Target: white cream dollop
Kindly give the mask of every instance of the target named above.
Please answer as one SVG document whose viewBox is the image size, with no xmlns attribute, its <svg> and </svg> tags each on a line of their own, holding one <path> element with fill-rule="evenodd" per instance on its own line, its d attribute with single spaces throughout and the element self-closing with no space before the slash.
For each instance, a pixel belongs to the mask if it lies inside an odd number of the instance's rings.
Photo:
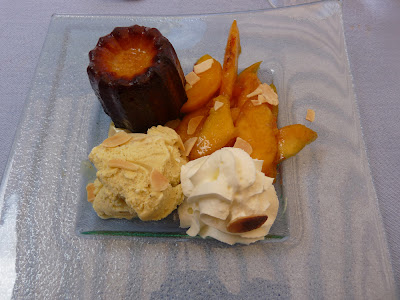
<svg viewBox="0 0 400 300">
<path fill-rule="evenodd" d="M 199 235 L 204 238 L 210 236 L 220 241 L 231 245 L 236 243 L 249 244 L 263 239 L 268 233 L 277 215 L 279 203 L 273 184 L 273 178 L 266 177 L 261 171 L 263 161 L 252 159 L 243 149 L 233 148 L 223 148 L 210 155 L 189 162 L 181 167 L 181 184 L 185 199 L 178 209 L 181 228 L 191 227 L 187 231 L 187 235 L 194 236 Z M 250 219 L 254 217 L 264 217 L 267 216 L 267 220 L 258 228 L 244 232 L 232 232 L 230 225 L 236 220 Z"/>
</svg>

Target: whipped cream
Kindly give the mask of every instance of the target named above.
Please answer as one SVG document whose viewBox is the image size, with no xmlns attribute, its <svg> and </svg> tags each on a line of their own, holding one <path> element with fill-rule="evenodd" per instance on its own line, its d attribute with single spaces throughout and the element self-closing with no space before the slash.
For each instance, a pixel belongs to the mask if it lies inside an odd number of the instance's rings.
<svg viewBox="0 0 400 300">
<path fill-rule="evenodd" d="M 181 180 L 182 190 L 185 196 L 185 200 L 178 209 L 181 228 L 189 228 L 186 233 L 191 236 L 199 235 L 204 238 L 210 236 L 220 241 L 231 245 L 237 243 L 248 244 L 264 239 L 276 218 L 279 202 L 273 184 L 273 178 L 266 177 L 261 171 L 263 161 L 251 158 L 247 152 L 237 148 L 223 148 L 210 155 L 189 162 L 181 167 Z"/>
</svg>

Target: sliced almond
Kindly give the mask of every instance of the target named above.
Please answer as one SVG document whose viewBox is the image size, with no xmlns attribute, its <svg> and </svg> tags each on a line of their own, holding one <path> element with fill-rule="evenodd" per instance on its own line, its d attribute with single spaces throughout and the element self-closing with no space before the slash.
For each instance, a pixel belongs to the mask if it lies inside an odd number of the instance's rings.
<svg viewBox="0 0 400 300">
<path fill-rule="evenodd" d="M 263 215 L 254 215 L 256 216 L 252 216 L 240 217 L 234 220 L 230 221 L 227 227 L 228 232 L 235 233 L 242 233 L 250 231 L 259 228 L 267 221 L 268 217 L 269 216 Z"/>
<path fill-rule="evenodd" d="M 129 170 L 131 171 L 135 171 L 139 169 L 139 166 L 136 164 L 125 160 L 119 159 L 112 159 L 108 162 L 108 166 L 111 168 L 117 168 Z"/>
<path fill-rule="evenodd" d="M 248 142 L 243 139 L 239 137 L 237 137 L 235 143 L 233 147 L 235 148 L 239 148 L 243 150 L 249 154 L 250 156 L 253 151 L 252 147 Z"/>
<path fill-rule="evenodd" d="M 185 150 L 184 154 L 185 156 L 189 156 L 190 153 L 196 142 L 198 138 L 199 137 L 192 137 L 185 141 L 184 146 L 185 146 Z"/>
<path fill-rule="evenodd" d="M 139 141 L 145 139 L 147 136 L 147 134 L 141 133 L 130 133 L 131 137 L 132 135 L 132 140 L 135 141 Z"/>
<path fill-rule="evenodd" d="M 104 140 L 101 145 L 108 148 L 112 148 L 117 147 L 126 143 L 131 139 L 132 139 L 133 136 L 123 131 L 119 131 L 121 132 L 118 132 L 112 136 Z"/>
<path fill-rule="evenodd" d="M 275 106 L 279 104 L 278 97 L 278 96 L 275 92 L 271 87 L 271 86 L 265 83 L 264 83 L 260 85 L 261 91 L 262 89 L 262 94 L 265 98 L 267 103 L 268 103 Z"/>
<path fill-rule="evenodd" d="M 214 106 L 214 110 L 216 111 L 224 105 L 224 103 L 219 101 L 215 101 Z"/>
<path fill-rule="evenodd" d="M 181 121 L 180 119 L 177 119 L 169 121 L 165 124 L 165 126 L 173 129 L 177 128 Z"/>
<path fill-rule="evenodd" d="M 251 100 L 252 104 L 255 106 L 261 105 L 262 104 L 258 99 L 256 100 Z"/>
<path fill-rule="evenodd" d="M 206 71 L 211 68 L 214 61 L 212 58 L 210 58 L 194 66 L 193 71 L 194 69 L 194 73 L 199 74 Z"/>
<path fill-rule="evenodd" d="M 186 81 L 186 82 L 192 86 L 200 80 L 200 77 L 193 72 L 188 73 L 185 77 Z"/>
<path fill-rule="evenodd" d="M 187 91 L 192 88 L 192 87 L 193 86 L 188 83 L 186 83 L 185 86 L 185 91 Z"/>
<path fill-rule="evenodd" d="M 178 134 L 178 142 L 177 140 L 178 144 L 178 148 L 181 149 L 182 152 L 185 152 L 185 147 L 183 142 L 180 136 Z"/>
<path fill-rule="evenodd" d="M 311 121 L 309 122 L 313 122 L 315 119 L 315 111 L 312 109 L 308 109 L 307 112 L 306 116 L 306 120 Z"/>
<path fill-rule="evenodd" d="M 197 128 L 201 122 L 203 120 L 204 116 L 198 116 L 190 119 L 188 123 L 187 134 L 190 135 L 194 134 Z"/>
<path fill-rule="evenodd" d="M 95 189 L 94 183 L 91 183 L 87 184 L 86 188 L 87 194 L 87 198 L 88 202 L 92 203 L 94 201 L 95 197 L 94 191 Z"/>
<path fill-rule="evenodd" d="M 151 187 L 153 191 L 162 191 L 166 189 L 168 187 L 169 183 L 168 179 L 160 172 L 158 170 L 154 169 L 153 169 L 150 175 L 150 179 Z"/>
<path fill-rule="evenodd" d="M 261 104 L 268 102 L 267 101 L 265 97 L 261 94 L 262 95 L 258 95 L 257 98 L 258 102 Z"/>
<path fill-rule="evenodd" d="M 250 98 L 252 97 L 255 96 L 262 94 L 262 89 L 259 87 L 261 86 L 257 87 L 254 91 L 250 93 L 245 97 Z"/>
</svg>

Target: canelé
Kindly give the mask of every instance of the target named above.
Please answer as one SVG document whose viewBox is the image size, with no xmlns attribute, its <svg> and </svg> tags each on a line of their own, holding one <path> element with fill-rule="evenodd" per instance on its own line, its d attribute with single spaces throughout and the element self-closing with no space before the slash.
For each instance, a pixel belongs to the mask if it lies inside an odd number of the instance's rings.
<svg viewBox="0 0 400 300">
<path fill-rule="evenodd" d="M 153 125 L 164 124 L 168 121 L 179 117 L 181 107 L 187 99 L 184 87 L 185 79 L 178 57 L 171 43 L 157 29 L 135 25 L 130 27 L 117 27 L 109 34 L 100 38 L 96 46 L 89 54 L 89 64 L 87 71 L 91 85 L 101 103 L 106 114 L 110 116 L 116 127 L 128 129 L 133 132 L 145 132 Z"/>
</svg>

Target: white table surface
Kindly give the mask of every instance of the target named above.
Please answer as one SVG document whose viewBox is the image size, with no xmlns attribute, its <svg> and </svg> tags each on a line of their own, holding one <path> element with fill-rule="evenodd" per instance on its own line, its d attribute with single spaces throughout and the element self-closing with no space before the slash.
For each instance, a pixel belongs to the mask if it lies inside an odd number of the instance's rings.
<svg viewBox="0 0 400 300">
<path fill-rule="evenodd" d="M 395 276 L 398 286 L 400 285 L 400 152 L 400 81 L 400 36 L 398 32 L 400 25 L 400 2 L 396 0 L 345 0 L 343 4 L 343 15 L 346 41 L 351 68 L 354 79 L 354 88 L 358 101 L 364 137 L 372 175 L 384 223 Z M 244 1 L 240 0 L 222 1 L 205 0 L 201 1 L 111 0 L 72 0 L 68 1 L 54 0 L 21 1 L 9 0 L 0 0 L 0 160 L 0 178 L 2 178 L 31 83 L 52 13 L 165 15 L 228 12 L 260 9 L 270 7 L 269 2 L 265 0 Z"/>
</svg>

